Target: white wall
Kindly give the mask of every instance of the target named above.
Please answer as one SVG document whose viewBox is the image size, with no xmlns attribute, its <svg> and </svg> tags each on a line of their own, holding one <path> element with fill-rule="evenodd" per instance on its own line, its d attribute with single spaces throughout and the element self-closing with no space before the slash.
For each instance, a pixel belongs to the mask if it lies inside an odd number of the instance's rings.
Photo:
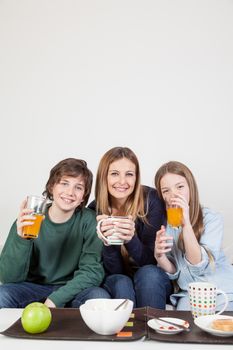
<svg viewBox="0 0 233 350">
<path fill-rule="evenodd" d="M 1 163 L 0 200 L 0 243 L 4 243 L 10 227 L 18 212 L 19 203 L 29 193 L 42 193 L 50 168 L 63 158 L 76 157 L 86 159 L 94 174 L 102 154 L 113 146 L 130 146 L 135 152 L 140 160 L 144 184 L 152 185 L 156 169 L 167 160 L 178 160 L 187 164 L 192 170 L 199 185 L 202 203 L 222 213 L 225 220 L 225 247 L 232 247 L 233 192 L 232 188 L 233 166 L 231 153 L 233 148 L 231 121 L 233 109 L 233 1 L 227 0 L 51 0 L 0 0 L 0 114 L 1 118 L 0 141 Z"/>
</svg>

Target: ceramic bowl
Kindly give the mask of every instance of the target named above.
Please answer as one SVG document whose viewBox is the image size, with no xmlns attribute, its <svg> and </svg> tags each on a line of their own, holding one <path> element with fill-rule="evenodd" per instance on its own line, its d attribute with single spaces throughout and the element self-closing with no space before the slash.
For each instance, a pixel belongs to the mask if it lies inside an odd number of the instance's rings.
<svg viewBox="0 0 233 350">
<path fill-rule="evenodd" d="M 112 335 L 117 333 L 121 331 L 130 317 L 133 309 L 133 301 L 129 300 L 117 310 L 113 310 L 125 300 L 123 299 L 90 299 L 80 306 L 80 312 L 83 320 L 90 329 L 96 333 L 102 335 Z"/>
</svg>

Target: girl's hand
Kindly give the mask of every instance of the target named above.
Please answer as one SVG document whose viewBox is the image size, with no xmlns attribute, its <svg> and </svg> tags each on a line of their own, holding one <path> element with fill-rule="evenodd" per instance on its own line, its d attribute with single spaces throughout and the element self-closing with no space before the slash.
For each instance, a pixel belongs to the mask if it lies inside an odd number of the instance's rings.
<svg viewBox="0 0 233 350">
<path fill-rule="evenodd" d="M 28 209 L 26 207 L 26 199 L 21 203 L 20 210 L 16 223 L 17 229 L 17 233 L 20 237 L 24 238 L 23 235 L 23 227 L 26 226 L 33 225 L 33 221 L 36 218 L 31 215 L 33 211 L 34 210 Z"/>
<path fill-rule="evenodd" d="M 183 217 L 182 224 L 183 226 L 190 225 L 191 225 L 190 220 L 189 209 L 189 205 L 186 199 L 182 196 L 178 194 L 175 197 L 171 198 L 171 204 L 182 208 L 183 213 Z"/>
<path fill-rule="evenodd" d="M 166 242 L 169 241 L 167 240 L 173 241 L 173 237 L 172 236 L 168 236 L 166 235 L 166 231 L 164 226 L 161 226 L 161 228 L 156 234 L 155 246 L 154 251 L 154 255 L 156 259 L 161 258 L 166 255 L 167 252 L 171 251 L 171 246 L 172 248 L 173 243 Z"/>
</svg>

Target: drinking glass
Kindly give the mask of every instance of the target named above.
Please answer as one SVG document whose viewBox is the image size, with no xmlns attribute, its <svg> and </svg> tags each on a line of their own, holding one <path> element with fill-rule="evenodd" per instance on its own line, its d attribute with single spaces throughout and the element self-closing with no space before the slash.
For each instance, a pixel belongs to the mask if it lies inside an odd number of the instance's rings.
<svg viewBox="0 0 233 350">
<path fill-rule="evenodd" d="M 34 223 L 32 225 L 24 226 L 23 229 L 22 234 L 24 238 L 30 238 L 34 239 L 38 237 L 42 221 L 43 221 L 47 202 L 46 198 L 45 198 L 41 196 L 31 195 L 27 197 L 26 207 L 27 209 L 31 209 L 34 211 L 30 214 L 34 219 L 30 221 Z M 26 220 L 29 221 L 31 220 Z"/>
<path fill-rule="evenodd" d="M 166 210 L 167 212 L 167 221 L 170 226 L 174 227 L 178 227 L 182 225 L 183 212 L 181 208 L 175 205 L 168 205 Z"/>
</svg>

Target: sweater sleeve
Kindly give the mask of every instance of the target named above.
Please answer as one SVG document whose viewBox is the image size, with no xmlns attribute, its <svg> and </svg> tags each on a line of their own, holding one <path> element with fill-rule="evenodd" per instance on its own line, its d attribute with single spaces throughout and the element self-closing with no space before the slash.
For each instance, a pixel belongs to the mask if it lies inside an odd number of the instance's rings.
<svg viewBox="0 0 233 350">
<path fill-rule="evenodd" d="M 96 225 L 95 219 L 91 224 L 86 227 L 85 230 L 83 245 L 81 254 L 79 260 L 79 264 L 78 269 L 74 271 L 73 278 L 71 279 L 63 286 L 49 295 L 48 298 L 54 302 L 57 307 L 61 307 L 74 298 L 78 293 L 87 288 L 96 286 L 100 285 L 104 277 L 104 271 L 101 258 L 102 247 L 103 247 L 101 240 L 97 236 L 95 231 Z"/>
<path fill-rule="evenodd" d="M 123 259 L 121 253 L 121 247 L 117 245 L 116 246 L 112 245 L 109 246 L 104 246 L 103 251 L 103 257 L 104 267 L 108 275 L 109 274 L 120 274 L 124 273 L 124 268 Z"/>
<path fill-rule="evenodd" d="M 144 186 L 145 200 L 145 208 L 147 223 L 144 223 L 141 219 L 137 219 L 135 224 L 135 228 L 136 232 L 134 236 L 131 241 L 124 245 L 128 252 L 129 256 L 133 259 L 135 264 L 139 267 L 149 264 L 156 264 L 156 261 L 154 257 L 154 245 L 156 233 L 161 227 L 161 225 L 165 224 L 165 211 L 163 203 L 159 198 L 156 190 L 152 188 Z M 122 256 L 120 246 L 104 246 L 103 251 L 103 258 L 105 270 L 109 274 L 124 273 L 124 269 L 125 270 Z M 90 209 L 94 206 L 90 205 Z"/>
<path fill-rule="evenodd" d="M 142 266 L 148 264 L 155 264 L 157 263 L 154 257 L 154 245 L 157 232 L 165 222 L 165 211 L 164 206 L 162 202 L 159 198 L 156 190 L 147 187 L 146 208 L 146 214 L 147 223 L 145 223 L 141 220 L 137 220 L 136 225 L 136 233 L 130 242 L 125 245 L 126 248 L 129 254 L 134 260 L 138 266 Z"/>
<path fill-rule="evenodd" d="M 27 240 L 20 237 L 17 233 L 16 224 L 16 220 L 12 226 L 2 251 L 0 258 L 0 281 L 3 283 L 16 283 L 26 281 L 28 273 L 30 264 L 30 259 L 32 250 L 33 242 L 32 240 Z"/>
</svg>

